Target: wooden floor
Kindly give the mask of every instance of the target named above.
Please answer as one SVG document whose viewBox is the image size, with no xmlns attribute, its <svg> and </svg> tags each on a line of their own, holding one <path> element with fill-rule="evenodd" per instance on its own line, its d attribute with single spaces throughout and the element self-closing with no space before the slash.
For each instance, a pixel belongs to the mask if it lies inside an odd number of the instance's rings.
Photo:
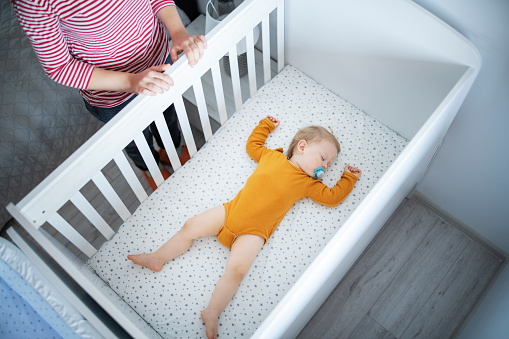
<svg viewBox="0 0 509 339">
<path fill-rule="evenodd" d="M 375 239 L 300 334 L 299 339 L 318 338 L 448 338 L 458 335 L 464 323 L 471 314 L 503 264 L 503 257 L 488 247 L 482 245 L 446 222 L 414 199 L 404 201 Z"/>
</svg>

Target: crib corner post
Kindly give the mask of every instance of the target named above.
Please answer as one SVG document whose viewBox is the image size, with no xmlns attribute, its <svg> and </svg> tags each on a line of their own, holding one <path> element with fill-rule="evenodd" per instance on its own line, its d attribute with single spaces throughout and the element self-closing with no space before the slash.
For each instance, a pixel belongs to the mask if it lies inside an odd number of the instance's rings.
<svg viewBox="0 0 509 339">
<path fill-rule="evenodd" d="M 285 31 L 284 29 L 285 25 L 285 5 L 284 0 L 282 0 L 280 4 L 277 7 L 277 43 L 278 61 L 277 59 L 278 65 L 278 73 L 281 72 L 284 67 L 284 45 L 285 41 L 284 37 Z"/>
</svg>

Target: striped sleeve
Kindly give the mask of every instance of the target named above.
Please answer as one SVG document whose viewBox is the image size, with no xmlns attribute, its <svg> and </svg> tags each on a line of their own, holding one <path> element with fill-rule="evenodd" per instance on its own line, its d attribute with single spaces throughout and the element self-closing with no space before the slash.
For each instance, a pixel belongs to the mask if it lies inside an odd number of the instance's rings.
<svg viewBox="0 0 509 339">
<path fill-rule="evenodd" d="M 173 0 L 151 0 L 151 5 L 153 9 L 155 16 L 159 10 L 165 7 L 169 6 L 173 6 L 175 5 Z"/>
<path fill-rule="evenodd" d="M 61 31 L 58 19 L 47 2 L 39 1 L 27 1 L 11 0 L 13 6 L 19 21 L 27 36 L 43 68 L 48 76 L 55 81 L 64 85 L 81 89 L 86 89 L 89 83 L 94 67 L 91 65 L 73 58 L 69 52 L 68 48 Z"/>
</svg>

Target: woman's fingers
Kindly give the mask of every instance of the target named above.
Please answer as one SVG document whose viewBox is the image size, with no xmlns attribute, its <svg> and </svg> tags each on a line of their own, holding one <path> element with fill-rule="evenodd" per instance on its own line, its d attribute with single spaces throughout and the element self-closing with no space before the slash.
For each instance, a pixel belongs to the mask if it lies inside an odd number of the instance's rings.
<svg viewBox="0 0 509 339">
<path fill-rule="evenodd" d="M 204 53 L 204 51 L 207 47 L 207 41 L 203 35 L 191 35 L 180 41 L 174 41 L 170 53 L 173 62 L 176 62 L 178 58 L 178 54 L 181 52 L 185 53 L 188 59 L 190 66 L 193 66 L 200 60 Z"/>
<path fill-rule="evenodd" d="M 151 67 L 148 69 L 135 75 L 135 93 L 147 95 L 152 95 L 161 94 L 170 89 L 170 87 L 174 84 L 173 80 L 169 75 L 162 73 L 164 71 L 168 69 L 170 65 L 168 64 Z"/>
</svg>

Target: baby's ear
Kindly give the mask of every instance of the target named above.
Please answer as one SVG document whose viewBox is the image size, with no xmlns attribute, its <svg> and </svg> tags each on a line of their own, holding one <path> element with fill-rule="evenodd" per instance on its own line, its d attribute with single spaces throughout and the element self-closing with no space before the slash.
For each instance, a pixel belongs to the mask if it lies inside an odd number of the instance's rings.
<svg viewBox="0 0 509 339">
<path fill-rule="evenodd" d="M 297 150 L 301 153 L 303 153 L 304 149 L 306 148 L 308 144 L 306 140 L 300 140 L 297 145 Z"/>
</svg>

